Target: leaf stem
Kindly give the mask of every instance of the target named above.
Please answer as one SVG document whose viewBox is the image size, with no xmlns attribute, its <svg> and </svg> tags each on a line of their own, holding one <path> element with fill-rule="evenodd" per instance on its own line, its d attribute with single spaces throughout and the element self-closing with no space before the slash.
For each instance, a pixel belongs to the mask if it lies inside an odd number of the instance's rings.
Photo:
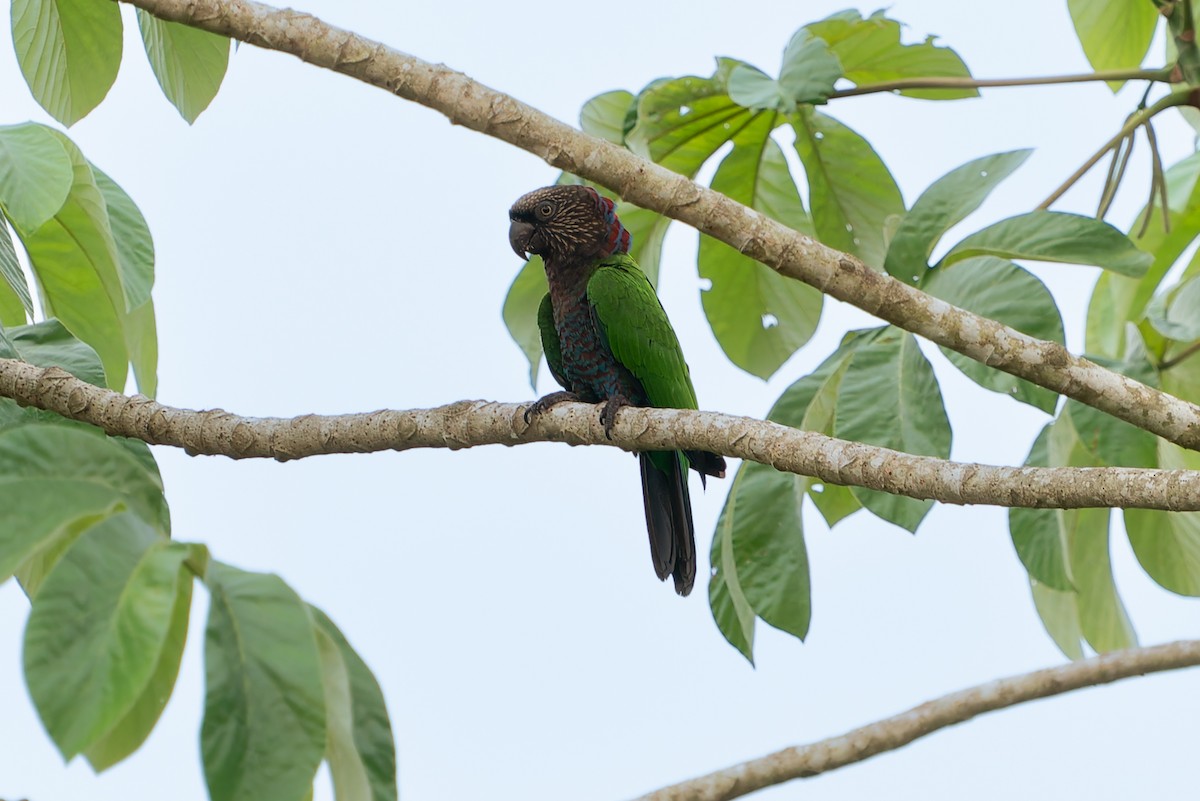
<svg viewBox="0 0 1200 801">
<path fill-rule="evenodd" d="M 1159 363 L 1158 368 L 1161 372 L 1167 370 L 1179 364 L 1191 356 L 1200 351 L 1200 342 L 1196 342 L 1186 348 L 1175 356 Z"/>
<path fill-rule="evenodd" d="M 1164 68 L 1151 70 L 1143 69 L 1110 70 L 1054 76 L 1037 76 L 1017 78 L 979 79 L 964 77 L 916 77 L 863 85 L 835 91 L 830 95 L 830 99 L 915 89 L 968 89 L 1051 85 L 1106 81 L 1128 81 L 1145 80 L 1153 82 L 1165 82 L 1169 81 L 1170 69 Z"/>
<path fill-rule="evenodd" d="M 1146 109 L 1138 111 L 1131 115 L 1121 129 L 1098 150 L 1042 202 L 1036 209 L 1046 210 L 1064 194 L 1108 153 L 1117 147 L 1140 126 L 1166 109 L 1181 105 L 1187 105 L 1192 90 L 1188 89 L 1165 96 Z"/>
</svg>

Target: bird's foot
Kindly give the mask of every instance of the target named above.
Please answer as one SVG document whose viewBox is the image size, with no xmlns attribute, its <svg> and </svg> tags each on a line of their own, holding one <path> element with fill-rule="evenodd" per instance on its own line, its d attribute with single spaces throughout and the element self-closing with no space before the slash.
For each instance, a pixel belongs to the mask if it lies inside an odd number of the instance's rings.
<svg viewBox="0 0 1200 801">
<path fill-rule="evenodd" d="M 554 406 L 564 402 L 580 402 L 579 395 L 569 391 L 558 391 L 549 394 L 539 399 L 524 410 L 524 419 L 527 424 L 531 423 L 533 418 L 548 410 Z"/>
<path fill-rule="evenodd" d="M 623 407 L 632 405 L 629 399 L 621 395 L 614 395 L 606 401 L 601 411 L 600 420 L 603 426 L 607 438 L 612 440 L 612 429 L 615 424 L 616 418 L 616 413 Z"/>
</svg>

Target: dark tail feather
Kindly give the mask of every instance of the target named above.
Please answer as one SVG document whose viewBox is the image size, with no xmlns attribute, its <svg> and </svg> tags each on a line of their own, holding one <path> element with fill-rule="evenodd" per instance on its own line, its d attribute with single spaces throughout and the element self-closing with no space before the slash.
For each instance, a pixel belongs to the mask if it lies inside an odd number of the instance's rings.
<svg viewBox="0 0 1200 801">
<path fill-rule="evenodd" d="M 723 457 L 708 452 L 698 451 L 686 451 L 685 454 L 690 462 L 690 466 L 700 474 L 702 485 L 706 487 L 706 476 L 712 476 L 718 478 L 725 478 L 726 464 Z"/>
<path fill-rule="evenodd" d="M 677 593 L 685 597 L 690 593 L 695 579 L 696 561 L 694 530 L 686 472 L 676 454 L 671 454 L 669 473 L 656 468 L 649 453 L 640 453 L 639 458 L 645 511 L 653 565 L 660 580 L 665 580 L 668 575 L 673 575 Z"/>
</svg>

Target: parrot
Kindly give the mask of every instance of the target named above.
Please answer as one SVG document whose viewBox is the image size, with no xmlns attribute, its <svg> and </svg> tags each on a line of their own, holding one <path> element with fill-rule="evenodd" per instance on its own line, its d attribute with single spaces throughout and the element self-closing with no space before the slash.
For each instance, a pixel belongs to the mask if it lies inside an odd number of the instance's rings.
<svg viewBox="0 0 1200 801">
<path fill-rule="evenodd" d="M 537 189 L 520 197 L 510 208 L 509 245 L 524 260 L 532 254 L 542 258 L 549 288 L 538 309 L 537 322 L 550 373 L 563 389 L 540 398 L 524 412 L 527 422 L 559 402 L 574 401 L 603 404 L 599 419 L 610 439 L 617 412 L 625 406 L 697 409 L 699 404 L 678 339 L 651 283 L 629 253 L 633 238 L 617 217 L 614 201 L 587 185 L 556 185 Z M 691 593 L 696 573 L 695 535 L 687 479 L 688 467 L 699 472 L 703 484 L 706 476 L 724 478 L 726 466 L 722 456 L 702 451 L 653 451 L 638 453 L 645 515 L 654 570 L 661 581 L 672 575 L 676 592 L 683 597 Z"/>
</svg>

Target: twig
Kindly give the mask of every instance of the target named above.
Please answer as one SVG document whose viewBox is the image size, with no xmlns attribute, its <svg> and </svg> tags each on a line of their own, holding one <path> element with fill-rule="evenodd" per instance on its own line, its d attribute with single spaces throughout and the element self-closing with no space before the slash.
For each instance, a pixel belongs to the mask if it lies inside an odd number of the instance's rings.
<svg viewBox="0 0 1200 801">
<path fill-rule="evenodd" d="M 1108 172 L 1105 179 L 1104 188 L 1096 215 L 1097 219 L 1103 219 L 1107 213 L 1123 178 L 1135 145 L 1136 130 L 1121 141 L 1120 145 L 1113 151 L 1113 155 Z"/>
<path fill-rule="evenodd" d="M 1200 341 L 1190 345 L 1173 357 L 1160 362 L 1157 368 L 1161 371 L 1169 370 L 1189 358 L 1200 350 Z"/>
<path fill-rule="evenodd" d="M 948 695 L 836 737 L 786 749 L 653 792 L 635 801 L 728 801 L 761 789 L 796 779 L 816 776 L 899 748 L 939 730 L 1003 708 L 1084 688 L 1142 675 L 1196 666 L 1200 661 L 1200 641 L 1193 640 L 1113 652 L 1085 660 L 987 683 Z"/>
<path fill-rule="evenodd" d="M 1165 96 L 1148 108 L 1134 113 L 1127 120 L 1120 130 L 1087 160 L 1036 208 L 1043 210 L 1047 209 L 1099 162 L 1101 158 L 1116 147 L 1139 127 L 1159 113 L 1173 107 L 1188 104 L 1190 96 L 1190 89 Z"/>
<path fill-rule="evenodd" d="M 563 404 L 525 424 L 524 405 L 467 400 L 438 408 L 290 418 L 250 418 L 219 410 L 195 411 L 167 406 L 142 396 L 130 397 L 88 384 L 57 368 L 40 368 L 21 361 L 0 359 L 0 395 L 94 425 L 110 434 L 183 448 L 189 453 L 286 460 L 331 453 L 357 453 L 420 448 L 464 448 L 492 444 L 514 445 L 542 441 L 595 445 L 610 444 L 630 451 L 679 449 L 702 450 L 763 463 L 786 472 L 814 476 L 824 481 L 956 504 L 984 504 L 1043 508 L 1126 507 L 1200 511 L 1200 471 L 1123 468 L 1073 468 L 1001 467 L 945 461 L 842 440 L 769 422 L 719 413 L 682 410 L 628 408 L 621 411 L 609 441 L 600 422 L 597 407 L 585 404 Z"/>
<path fill-rule="evenodd" d="M 963 77 L 917 77 L 863 85 L 835 91 L 828 97 L 832 99 L 886 92 L 893 92 L 911 89 L 960 89 L 1039 86 L 1105 81 L 1128 81 L 1145 80 L 1153 82 L 1166 82 L 1169 78 L 1169 69 L 1148 70 L 1144 69 L 1111 70 L 1069 75 L 994 79 L 979 79 Z"/>
</svg>

